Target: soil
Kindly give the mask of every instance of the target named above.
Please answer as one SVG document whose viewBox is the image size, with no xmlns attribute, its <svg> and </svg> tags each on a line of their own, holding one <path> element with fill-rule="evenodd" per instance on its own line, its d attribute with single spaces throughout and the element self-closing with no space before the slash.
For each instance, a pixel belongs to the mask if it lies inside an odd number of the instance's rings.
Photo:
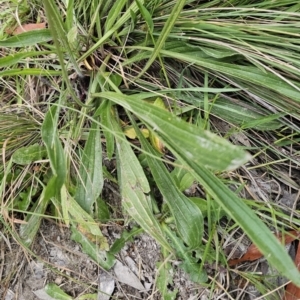
<svg viewBox="0 0 300 300">
<path fill-rule="evenodd" d="M 71 233 L 69 229 L 48 220 L 44 220 L 32 248 L 32 255 L 22 249 L 17 242 L 1 240 L 1 263 L 2 277 L 0 293 L 0 299 L 11 300 L 15 299 L 24 300 L 55 299 L 45 295 L 44 286 L 49 283 L 54 283 L 61 287 L 67 294 L 74 298 L 78 298 L 83 295 L 90 294 L 98 294 L 98 299 L 162 299 L 155 287 L 157 271 L 156 263 L 160 260 L 160 247 L 152 238 L 145 234 L 135 237 L 134 241 L 127 243 L 116 258 L 123 268 L 116 274 L 115 268 L 107 272 L 103 270 L 89 258 L 87 254 L 83 253 L 80 246 L 71 240 Z M 197 297 L 205 292 L 205 289 L 190 281 L 185 273 L 175 266 L 174 283 L 173 289 L 179 290 L 177 299 L 201 299 Z M 120 236 L 119 226 L 111 226 L 102 231 L 111 235 L 107 238 L 111 241 Z M 114 283 L 110 298 L 105 298 L 98 288 L 102 285 L 104 291 L 109 285 L 109 280 Z M 137 278 L 127 284 L 123 283 L 122 274 L 126 276 L 126 269 L 131 270 Z M 133 288 L 136 284 L 138 288 Z M 140 285 L 142 289 L 138 289 Z"/>
</svg>

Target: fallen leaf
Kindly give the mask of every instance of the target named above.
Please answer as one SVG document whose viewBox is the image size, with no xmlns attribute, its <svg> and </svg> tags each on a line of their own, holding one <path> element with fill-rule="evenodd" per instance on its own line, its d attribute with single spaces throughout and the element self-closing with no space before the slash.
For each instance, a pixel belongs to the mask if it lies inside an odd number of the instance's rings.
<svg viewBox="0 0 300 300">
<path fill-rule="evenodd" d="M 300 288 L 291 282 L 287 285 L 285 293 L 284 298 L 283 300 L 296 300 L 300 299 Z M 295 259 L 295 264 L 299 271 L 300 271 L 300 247 L 298 244 L 298 247 Z"/>
<path fill-rule="evenodd" d="M 43 23 L 34 23 L 24 24 L 20 26 L 19 26 L 14 30 L 7 29 L 6 32 L 6 33 L 14 35 L 22 34 L 21 33 L 35 30 L 44 29 L 46 28 L 46 22 Z"/>
<path fill-rule="evenodd" d="M 247 251 L 241 258 L 237 259 L 230 259 L 228 262 L 229 266 L 232 266 L 240 263 L 246 261 L 253 261 L 258 259 L 262 257 L 263 256 L 259 249 L 253 244 L 251 244 Z M 284 239 L 281 234 L 276 235 L 277 239 L 281 242 L 283 241 L 285 245 L 286 245 L 299 238 L 300 237 L 300 233 L 296 231 L 288 231 L 285 236 L 284 234 Z"/>
</svg>

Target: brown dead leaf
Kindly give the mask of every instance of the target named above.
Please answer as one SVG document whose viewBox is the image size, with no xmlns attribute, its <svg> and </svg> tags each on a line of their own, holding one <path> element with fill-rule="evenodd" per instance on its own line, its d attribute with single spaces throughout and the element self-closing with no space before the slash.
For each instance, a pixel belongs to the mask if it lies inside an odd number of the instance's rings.
<svg viewBox="0 0 300 300">
<path fill-rule="evenodd" d="M 246 261 L 253 261 L 258 259 L 262 257 L 263 256 L 259 249 L 253 244 L 251 244 L 247 251 L 241 258 L 237 259 L 232 259 L 228 261 L 229 266 L 232 266 L 240 263 Z M 290 243 L 296 239 L 300 238 L 300 232 L 294 231 L 290 231 L 285 234 L 284 239 L 281 234 L 277 235 L 276 234 L 277 239 L 281 242 L 283 241 L 285 245 Z"/>
<path fill-rule="evenodd" d="M 300 299 L 300 288 L 295 285 L 291 282 L 287 285 L 287 287 L 285 292 L 284 299 L 282 300 L 296 300 Z M 295 262 L 296 266 L 300 272 L 300 247 L 298 244 L 297 254 L 296 252 Z"/>
<path fill-rule="evenodd" d="M 43 23 L 34 23 L 24 24 L 20 26 L 19 26 L 14 30 L 8 29 L 7 28 L 6 33 L 14 35 L 22 34 L 21 33 L 30 31 L 43 29 L 46 28 L 46 22 Z"/>
</svg>

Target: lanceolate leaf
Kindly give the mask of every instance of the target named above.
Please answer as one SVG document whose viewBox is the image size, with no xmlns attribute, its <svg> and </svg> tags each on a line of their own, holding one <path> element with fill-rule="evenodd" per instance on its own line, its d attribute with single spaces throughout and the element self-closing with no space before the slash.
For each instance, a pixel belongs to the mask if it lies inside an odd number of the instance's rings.
<svg viewBox="0 0 300 300">
<path fill-rule="evenodd" d="M 112 103 L 107 100 L 103 100 L 103 101 L 100 106 L 97 110 L 95 114 L 95 116 L 100 115 L 101 119 L 101 123 L 103 124 L 103 132 L 105 136 L 107 157 L 111 159 L 114 153 L 114 146 L 115 148 L 114 141 L 114 136 L 112 132 L 104 129 L 107 128 L 112 128 L 112 126 L 110 123 L 113 118 L 111 104 Z"/>
<path fill-rule="evenodd" d="M 66 169 L 66 162 L 63 148 L 58 136 L 57 127 L 58 114 L 59 110 L 58 111 L 58 106 L 52 106 L 46 114 L 45 119 L 43 123 L 41 131 L 42 139 L 45 144 L 50 162 L 51 168 L 56 182 L 55 187 L 58 194 L 61 188 L 64 183 L 66 175 L 67 170 Z"/>
<path fill-rule="evenodd" d="M 199 246 L 201 243 L 203 232 L 203 218 L 200 210 L 193 202 L 181 193 L 173 179 L 161 161 L 157 158 L 147 155 L 147 159 L 151 172 L 158 187 L 169 207 L 175 220 L 176 226 L 177 229 L 185 243 L 189 245 L 192 248 Z M 143 149 L 155 156 L 157 154 L 140 132 L 138 133 Z M 135 126 L 136 131 L 138 132 L 137 126 Z"/>
<path fill-rule="evenodd" d="M 210 110 L 211 113 L 218 116 L 223 119 L 229 122 L 243 127 L 244 128 L 254 128 L 258 130 L 275 130 L 279 128 L 284 125 L 282 123 L 276 120 L 282 115 L 276 114 L 270 115 L 266 117 L 263 111 L 255 111 L 255 108 L 251 109 L 247 107 L 243 107 L 237 103 L 232 103 L 224 99 L 218 99 L 212 106 Z"/>
<path fill-rule="evenodd" d="M 186 248 L 182 240 L 179 238 L 164 224 L 163 226 L 166 233 L 170 239 L 170 242 L 176 251 L 176 253 L 182 260 L 183 262 L 179 266 L 189 274 L 192 281 L 202 283 L 207 281 L 207 275 L 205 271 L 201 268 L 197 258 Z"/>
<path fill-rule="evenodd" d="M 71 228 L 72 232 L 71 239 L 81 244 L 84 251 L 87 254 L 97 263 L 106 270 L 108 270 L 114 265 L 115 261 L 114 257 L 105 251 L 99 249 L 99 247 L 88 239 L 85 235 L 76 229 L 74 225 Z"/>
<path fill-rule="evenodd" d="M 29 46 L 33 46 L 39 43 L 46 42 L 52 40 L 52 37 L 49 29 L 41 29 L 43 30 L 25 32 L 16 36 L 11 37 L 5 40 L 0 41 L 0 47 L 20 47 L 20 48 Z"/>
<path fill-rule="evenodd" d="M 136 168 L 139 163 L 136 158 L 134 153 L 131 149 L 127 151 L 123 148 L 130 147 L 126 142 L 122 142 L 117 146 L 118 152 L 118 160 L 120 169 L 120 185 L 121 189 L 122 201 L 124 207 L 129 215 L 147 232 L 157 240 L 160 244 L 171 252 L 173 252 L 165 237 L 161 229 L 159 224 L 153 214 L 152 208 L 151 206 L 150 197 L 146 195 L 139 183 L 137 180 L 134 185 L 128 179 L 133 177 Z"/>
<path fill-rule="evenodd" d="M 78 184 L 76 193 L 74 197 L 83 209 L 84 208 L 87 212 L 91 212 L 92 206 L 100 195 L 103 185 L 102 158 L 102 150 L 101 143 L 100 130 L 99 125 L 94 121 L 91 126 L 88 138 L 83 151 L 79 173 Z"/>
<path fill-rule="evenodd" d="M 109 12 L 107 17 L 106 22 L 104 26 L 104 31 L 106 32 L 111 29 L 114 24 L 119 17 L 122 12 L 123 8 L 127 1 L 125 0 L 116 0 L 118 1 L 114 1 L 114 3 Z"/>
<path fill-rule="evenodd" d="M 150 197 L 146 194 L 150 192 L 150 188 L 147 179 L 141 166 L 136 156 L 121 130 L 115 120 L 114 125 L 114 129 L 117 134 L 116 138 L 118 170 L 119 170 L 118 175 L 122 198 L 122 203 L 128 214 L 148 233 L 152 236 L 164 247 L 171 252 L 173 251 L 165 237 L 160 225 L 153 214 Z"/>
<path fill-rule="evenodd" d="M 56 76 L 61 75 L 61 71 L 51 70 L 40 69 L 34 68 L 30 68 L 28 69 L 10 69 L 2 71 L 0 71 L 0 77 L 11 76 L 32 75 L 41 76 Z"/>
<path fill-rule="evenodd" d="M 148 27 L 149 32 L 150 32 L 152 35 L 154 26 L 152 17 L 150 13 L 147 9 L 143 4 L 141 4 L 139 0 L 136 0 L 136 2 L 143 17 Z"/>
<path fill-rule="evenodd" d="M 44 214 L 48 205 L 50 198 L 54 196 L 55 192 L 55 179 L 57 178 L 52 177 L 49 181 L 46 187 L 44 188 L 39 200 L 33 208 L 31 214 L 28 214 L 26 219 L 27 223 L 21 225 L 20 228 L 20 236 L 24 242 L 25 245 L 29 247 L 33 241 L 38 230 L 39 230 L 41 221 Z"/>
<path fill-rule="evenodd" d="M 178 118 L 165 110 L 145 102 L 137 100 L 134 96 L 128 96 L 111 92 L 105 92 L 94 95 L 98 97 L 106 98 L 128 109 L 149 125 L 157 134 L 169 147 L 181 149 L 181 151 L 185 151 L 186 154 L 193 163 L 197 163 L 216 170 L 230 170 L 238 167 L 250 159 L 250 155 L 245 152 L 238 147 L 231 144 L 226 140 L 218 136 L 186 122 Z"/>
</svg>

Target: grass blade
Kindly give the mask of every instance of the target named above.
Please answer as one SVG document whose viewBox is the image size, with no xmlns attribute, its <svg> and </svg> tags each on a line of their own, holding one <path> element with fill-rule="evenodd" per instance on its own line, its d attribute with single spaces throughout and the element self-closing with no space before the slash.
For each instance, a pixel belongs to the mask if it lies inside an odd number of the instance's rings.
<svg viewBox="0 0 300 300">
<path fill-rule="evenodd" d="M 151 55 L 145 66 L 139 74 L 138 77 L 142 76 L 152 64 L 159 54 L 165 43 L 178 17 L 181 12 L 183 7 L 185 4 L 186 0 L 178 0 L 180 1 L 176 1 L 171 13 L 161 32 L 160 33 L 159 37 L 155 44 L 155 46 Z M 142 4 L 143 3 L 138 4 L 141 6 Z"/>
<path fill-rule="evenodd" d="M 296 267 L 288 254 L 284 248 L 270 231 L 267 226 L 263 223 L 249 207 L 231 191 L 217 178 L 205 168 L 198 165 L 192 164 L 188 157 L 183 153 L 178 153 L 182 161 L 191 168 L 191 171 L 195 177 L 206 190 L 232 219 L 236 221 L 239 225 L 264 255 L 268 262 L 273 266 L 283 275 L 296 284 L 300 286 L 300 275 Z"/>
</svg>

